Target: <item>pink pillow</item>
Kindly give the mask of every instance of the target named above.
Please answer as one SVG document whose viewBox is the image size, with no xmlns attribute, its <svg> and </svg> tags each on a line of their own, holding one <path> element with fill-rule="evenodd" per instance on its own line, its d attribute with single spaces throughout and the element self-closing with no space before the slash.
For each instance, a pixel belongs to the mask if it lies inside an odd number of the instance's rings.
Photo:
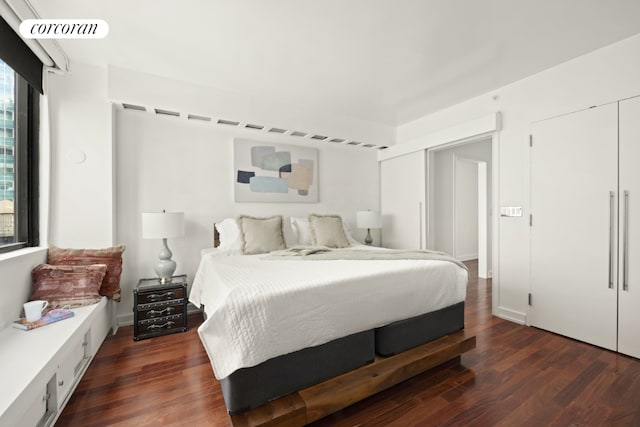
<svg viewBox="0 0 640 427">
<path fill-rule="evenodd" d="M 107 266 L 107 272 L 102 282 L 99 292 L 100 294 L 119 302 L 121 298 L 120 280 L 122 269 L 122 255 L 125 249 L 124 245 L 102 249 L 67 249 L 50 246 L 48 254 L 48 263 L 52 265 L 81 265 L 104 264 Z"/>
<path fill-rule="evenodd" d="M 76 307 L 93 304 L 99 302 L 101 297 L 98 292 L 108 267 L 104 264 L 98 264 L 86 266 L 74 266 L 41 264 L 32 269 L 33 291 L 30 300 L 45 300 L 49 302 L 51 308 Z"/>
</svg>

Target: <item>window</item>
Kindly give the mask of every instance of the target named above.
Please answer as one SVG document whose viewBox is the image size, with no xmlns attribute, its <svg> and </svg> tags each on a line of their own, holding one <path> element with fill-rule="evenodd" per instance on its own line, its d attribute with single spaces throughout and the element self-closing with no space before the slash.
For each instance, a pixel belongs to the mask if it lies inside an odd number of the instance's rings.
<svg viewBox="0 0 640 427">
<path fill-rule="evenodd" d="M 37 146 L 38 134 L 38 94 L 26 81 L 0 58 L 0 253 L 38 244 L 38 206 L 37 202 L 38 166 Z"/>
</svg>

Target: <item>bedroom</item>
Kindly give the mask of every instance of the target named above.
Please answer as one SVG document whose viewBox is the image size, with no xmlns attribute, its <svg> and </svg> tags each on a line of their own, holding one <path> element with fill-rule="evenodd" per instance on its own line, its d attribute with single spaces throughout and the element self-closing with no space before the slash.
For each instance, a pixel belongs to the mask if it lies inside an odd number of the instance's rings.
<svg viewBox="0 0 640 427">
<path fill-rule="evenodd" d="M 356 212 L 369 209 L 388 214 L 383 199 L 379 155 L 390 150 L 459 140 L 478 119 L 502 115 L 493 152 L 496 195 L 494 202 L 492 311 L 499 318 L 530 326 L 530 169 L 529 138 L 532 122 L 640 95 L 640 26 L 637 2 L 619 1 L 605 7 L 599 2 L 518 2 L 467 2 L 448 6 L 443 2 L 386 2 L 295 6 L 292 2 L 243 2 L 233 6 L 195 2 L 192 7 L 208 13 L 191 13 L 184 3 L 166 9 L 152 8 L 148 3 L 33 1 L 29 2 L 42 18 L 101 18 L 109 24 L 109 35 L 101 40 L 58 40 L 61 51 L 49 54 L 68 59 L 69 73 L 45 73 L 50 151 L 42 150 L 40 176 L 40 244 L 80 248 L 100 248 L 125 244 L 121 303 L 113 305 L 113 325 L 132 324 L 133 289 L 140 278 L 154 276 L 152 265 L 157 256 L 159 241 L 141 239 L 141 212 L 162 210 L 186 212 L 185 236 L 169 240 L 179 272 L 194 278 L 202 248 L 211 246 L 212 223 L 238 214 L 304 216 L 310 213 L 340 213 L 361 243 L 366 230 L 356 228 Z M 233 140 L 237 138 L 279 144 L 313 147 L 319 149 L 319 203 L 235 203 L 232 184 Z M 0 259 L 1 286 L 13 285 L 20 290 L 1 301 L 3 327 L 16 318 L 30 293 L 32 268 L 46 259 L 46 250 Z M 1 11 L 29 17 L 28 2 L 3 1 Z M 395 224 L 386 221 L 381 230 L 373 230 L 375 245 L 384 244 Z M 496 208 L 522 207 L 522 217 L 499 217 Z M 268 131 L 271 127 L 307 133 L 303 138 Z M 154 108 L 179 112 L 181 117 L 154 114 Z M 333 143 L 310 139 L 315 135 L 345 140 Z M 189 114 L 212 118 L 211 123 L 187 119 Z M 146 112 L 123 108 L 123 103 L 145 107 Z M 173 21 L 190 22 L 186 26 L 157 25 Z M 456 28 L 456 36 L 441 36 L 450 27 Z M 219 119 L 241 123 L 237 126 L 216 123 Z M 248 124 L 266 127 L 262 130 L 243 127 Z M 413 224 L 413 235 L 418 235 L 420 224 Z M 165 339 L 182 339 L 180 333 Z"/>
</svg>

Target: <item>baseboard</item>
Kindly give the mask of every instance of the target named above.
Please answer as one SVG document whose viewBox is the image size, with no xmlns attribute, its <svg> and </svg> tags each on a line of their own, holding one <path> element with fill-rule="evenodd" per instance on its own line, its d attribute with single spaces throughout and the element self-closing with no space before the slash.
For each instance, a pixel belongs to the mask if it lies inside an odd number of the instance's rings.
<svg viewBox="0 0 640 427">
<path fill-rule="evenodd" d="M 526 314 L 501 307 L 498 307 L 495 311 L 494 315 L 503 319 L 516 323 L 524 325 L 526 324 Z"/>
<path fill-rule="evenodd" d="M 117 316 L 117 323 L 118 327 L 123 326 L 128 326 L 133 325 L 133 313 L 127 313 L 125 314 L 121 314 Z M 187 307 L 187 313 L 188 315 L 202 312 L 201 310 L 193 305 L 194 304 L 189 303 Z"/>
</svg>

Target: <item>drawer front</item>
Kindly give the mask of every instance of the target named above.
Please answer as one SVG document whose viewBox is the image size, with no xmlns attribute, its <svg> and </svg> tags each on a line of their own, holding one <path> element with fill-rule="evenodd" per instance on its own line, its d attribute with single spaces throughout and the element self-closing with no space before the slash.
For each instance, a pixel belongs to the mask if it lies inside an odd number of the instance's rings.
<svg viewBox="0 0 640 427">
<path fill-rule="evenodd" d="M 186 330 L 186 317 L 181 312 L 180 314 L 172 315 L 154 319 L 139 320 L 135 325 L 134 335 L 134 339 L 139 339 L 163 335 L 176 332 L 182 332 Z"/>
<path fill-rule="evenodd" d="M 172 289 L 167 289 L 156 291 L 149 291 L 139 292 L 137 295 L 137 304 L 147 304 L 151 303 L 164 302 L 168 301 L 181 299 L 185 298 L 185 287 L 177 287 Z"/>
<path fill-rule="evenodd" d="M 179 314 L 184 314 L 184 300 L 174 300 L 166 302 L 168 304 L 159 303 L 140 305 L 137 308 L 138 311 L 137 316 L 138 321 L 150 319 L 157 319 L 163 317 Z"/>
</svg>

